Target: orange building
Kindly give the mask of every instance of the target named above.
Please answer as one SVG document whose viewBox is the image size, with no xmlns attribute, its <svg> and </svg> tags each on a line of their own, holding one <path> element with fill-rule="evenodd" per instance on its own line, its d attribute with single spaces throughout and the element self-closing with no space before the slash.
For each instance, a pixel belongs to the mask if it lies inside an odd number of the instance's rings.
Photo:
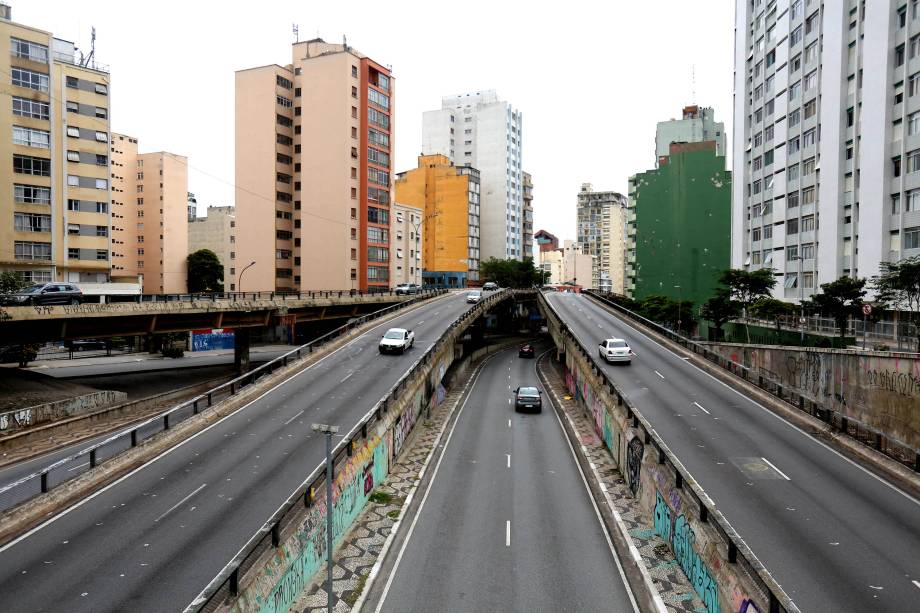
<svg viewBox="0 0 920 613">
<path fill-rule="evenodd" d="M 422 227 L 423 243 L 423 284 L 444 287 L 464 287 L 470 281 L 478 284 L 480 257 L 480 179 L 478 170 L 468 166 L 455 167 L 445 155 L 420 155 L 417 168 L 399 174 L 395 183 L 396 202 L 421 208 L 425 212 Z"/>
<path fill-rule="evenodd" d="M 237 268 L 253 263 L 239 291 L 290 291 L 316 289 L 384 290 L 390 287 L 390 198 L 393 139 L 394 82 L 388 69 L 348 46 L 316 39 L 292 44 L 292 63 L 241 70 L 236 73 L 236 176 Z"/>
</svg>

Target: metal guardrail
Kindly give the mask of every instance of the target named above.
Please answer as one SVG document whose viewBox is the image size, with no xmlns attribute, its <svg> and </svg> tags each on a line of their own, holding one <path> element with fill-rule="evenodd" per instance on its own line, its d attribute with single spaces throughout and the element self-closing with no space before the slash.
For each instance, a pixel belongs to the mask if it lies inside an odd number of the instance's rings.
<svg viewBox="0 0 920 613">
<path fill-rule="evenodd" d="M 595 375 L 599 377 L 611 395 L 616 398 L 617 406 L 625 407 L 627 420 L 632 422 L 632 427 L 642 432 L 644 443 L 652 445 L 658 450 L 658 464 L 670 464 L 674 471 L 677 488 L 688 488 L 696 504 L 700 521 L 711 525 L 724 541 L 729 564 L 738 564 L 758 586 L 769 601 L 769 613 L 799 613 L 797 607 L 719 510 L 715 504 L 663 440 L 644 416 L 637 411 L 631 400 L 622 393 L 603 368 L 598 366 L 593 349 L 587 349 L 570 330 L 556 310 L 541 293 L 539 298 L 546 308 L 555 315 L 560 324 L 560 329 L 580 351 Z"/>
<path fill-rule="evenodd" d="M 638 322 L 713 363 L 793 407 L 818 419 L 865 445 L 869 446 L 915 471 L 920 472 L 920 450 L 887 435 L 872 426 L 827 407 L 808 398 L 785 385 L 761 374 L 755 374 L 750 368 L 721 356 L 704 345 L 689 339 L 661 325 L 642 316 L 591 290 L 587 290 L 583 293 L 605 304 L 634 321 Z"/>
<path fill-rule="evenodd" d="M 263 524 L 258 530 L 194 600 L 185 608 L 185 613 L 197 613 L 229 596 L 239 595 L 240 578 L 269 547 L 280 546 L 282 532 L 294 522 L 298 504 L 310 509 L 314 505 L 313 491 L 323 491 L 319 486 L 326 481 L 326 463 L 324 459 L 281 506 Z M 514 296 L 514 291 L 503 290 L 485 297 L 466 311 L 447 327 L 443 335 L 416 360 L 410 368 L 342 439 L 333 450 L 332 466 L 337 466 L 343 455 L 351 455 L 356 443 L 366 438 L 368 427 L 384 419 L 391 403 L 398 399 L 410 380 L 431 362 L 448 338 L 450 332 L 467 324 L 479 316 L 486 308 L 508 296 Z"/>
<path fill-rule="evenodd" d="M 252 292 L 195 293 L 173 294 L 102 295 L 112 302 L 169 302 L 210 301 L 227 300 L 231 301 L 252 300 L 300 300 L 322 298 L 365 296 L 375 297 L 384 296 L 416 296 L 429 295 L 447 290 L 425 289 L 412 294 L 398 293 L 394 290 L 367 291 L 355 290 L 318 290 L 299 292 L 280 292 L 274 291 Z M 98 297 L 94 294 L 83 297 Z"/>
<path fill-rule="evenodd" d="M 26 476 L 0 487 L 0 509 L 4 510 L 37 496 L 65 483 L 121 453 L 195 415 L 218 402 L 234 395 L 263 376 L 272 374 L 276 368 L 285 366 L 311 354 L 315 349 L 365 323 L 432 296 L 443 294 L 446 290 L 436 290 L 359 317 L 246 373 L 119 432 Z M 79 460 L 86 463 L 77 465 L 84 470 L 64 469 L 68 464 Z"/>
</svg>

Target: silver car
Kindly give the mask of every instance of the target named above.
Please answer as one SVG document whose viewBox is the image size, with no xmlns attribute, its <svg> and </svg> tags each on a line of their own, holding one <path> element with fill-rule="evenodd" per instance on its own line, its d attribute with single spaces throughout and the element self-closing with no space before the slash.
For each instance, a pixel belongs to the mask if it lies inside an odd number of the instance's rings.
<svg viewBox="0 0 920 613">
<path fill-rule="evenodd" d="M 466 302 L 469 303 L 477 303 L 481 300 L 482 296 L 482 292 L 478 290 L 474 290 L 476 291 L 471 291 L 467 293 Z"/>
</svg>

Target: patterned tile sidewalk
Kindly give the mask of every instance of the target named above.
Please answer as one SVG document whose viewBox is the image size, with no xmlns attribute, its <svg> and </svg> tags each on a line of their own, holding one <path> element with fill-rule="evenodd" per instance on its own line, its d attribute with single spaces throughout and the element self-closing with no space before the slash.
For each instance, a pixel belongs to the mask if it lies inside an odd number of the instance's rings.
<svg viewBox="0 0 920 613">
<path fill-rule="evenodd" d="M 471 367 L 465 374 L 456 380 L 442 403 L 432 411 L 430 418 L 421 418 L 410 435 L 406 451 L 393 467 L 390 473 L 366 507 L 335 553 L 333 573 L 333 587 L 336 594 L 335 612 L 349 612 L 364 588 L 366 577 L 370 573 L 412 487 L 418 479 L 420 472 L 432 450 L 442 428 L 462 394 L 466 383 L 475 371 L 475 367 Z M 322 571 L 289 611 L 296 612 L 322 612 L 326 610 L 327 598 L 325 589 L 326 573 Z"/>
<path fill-rule="evenodd" d="M 706 608 L 694 590 L 690 582 L 678 565 L 667 543 L 655 534 L 649 518 L 645 518 L 608 450 L 594 430 L 593 419 L 580 403 L 568 395 L 559 369 L 555 366 L 547 366 L 546 361 L 541 361 L 541 371 L 562 400 L 562 408 L 575 426 L 578 438 L 585 451 L 587 458 L 593 465 L 628 530 L 634 544 L 639 551 L 656 587 L 668 610 L 677 613 L 707 613 Z"/>
</svg>

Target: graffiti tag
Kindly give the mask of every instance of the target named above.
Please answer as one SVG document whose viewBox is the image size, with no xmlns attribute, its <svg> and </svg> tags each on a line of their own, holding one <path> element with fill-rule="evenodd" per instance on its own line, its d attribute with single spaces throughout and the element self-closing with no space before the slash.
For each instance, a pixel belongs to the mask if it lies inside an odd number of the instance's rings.
<svg viewBox="0 0 920 613">
<path fill-rule="evenodd" d="M 626 459 L 628 480 L 630 489 L 635 496 L 639 488 L 640 478 L 641 464 L 644 451 L 644 446 L 642 442 L 638 437 L 634 437 L 629 442 L 627 448 L 627 455 Z"/>
</svg>

